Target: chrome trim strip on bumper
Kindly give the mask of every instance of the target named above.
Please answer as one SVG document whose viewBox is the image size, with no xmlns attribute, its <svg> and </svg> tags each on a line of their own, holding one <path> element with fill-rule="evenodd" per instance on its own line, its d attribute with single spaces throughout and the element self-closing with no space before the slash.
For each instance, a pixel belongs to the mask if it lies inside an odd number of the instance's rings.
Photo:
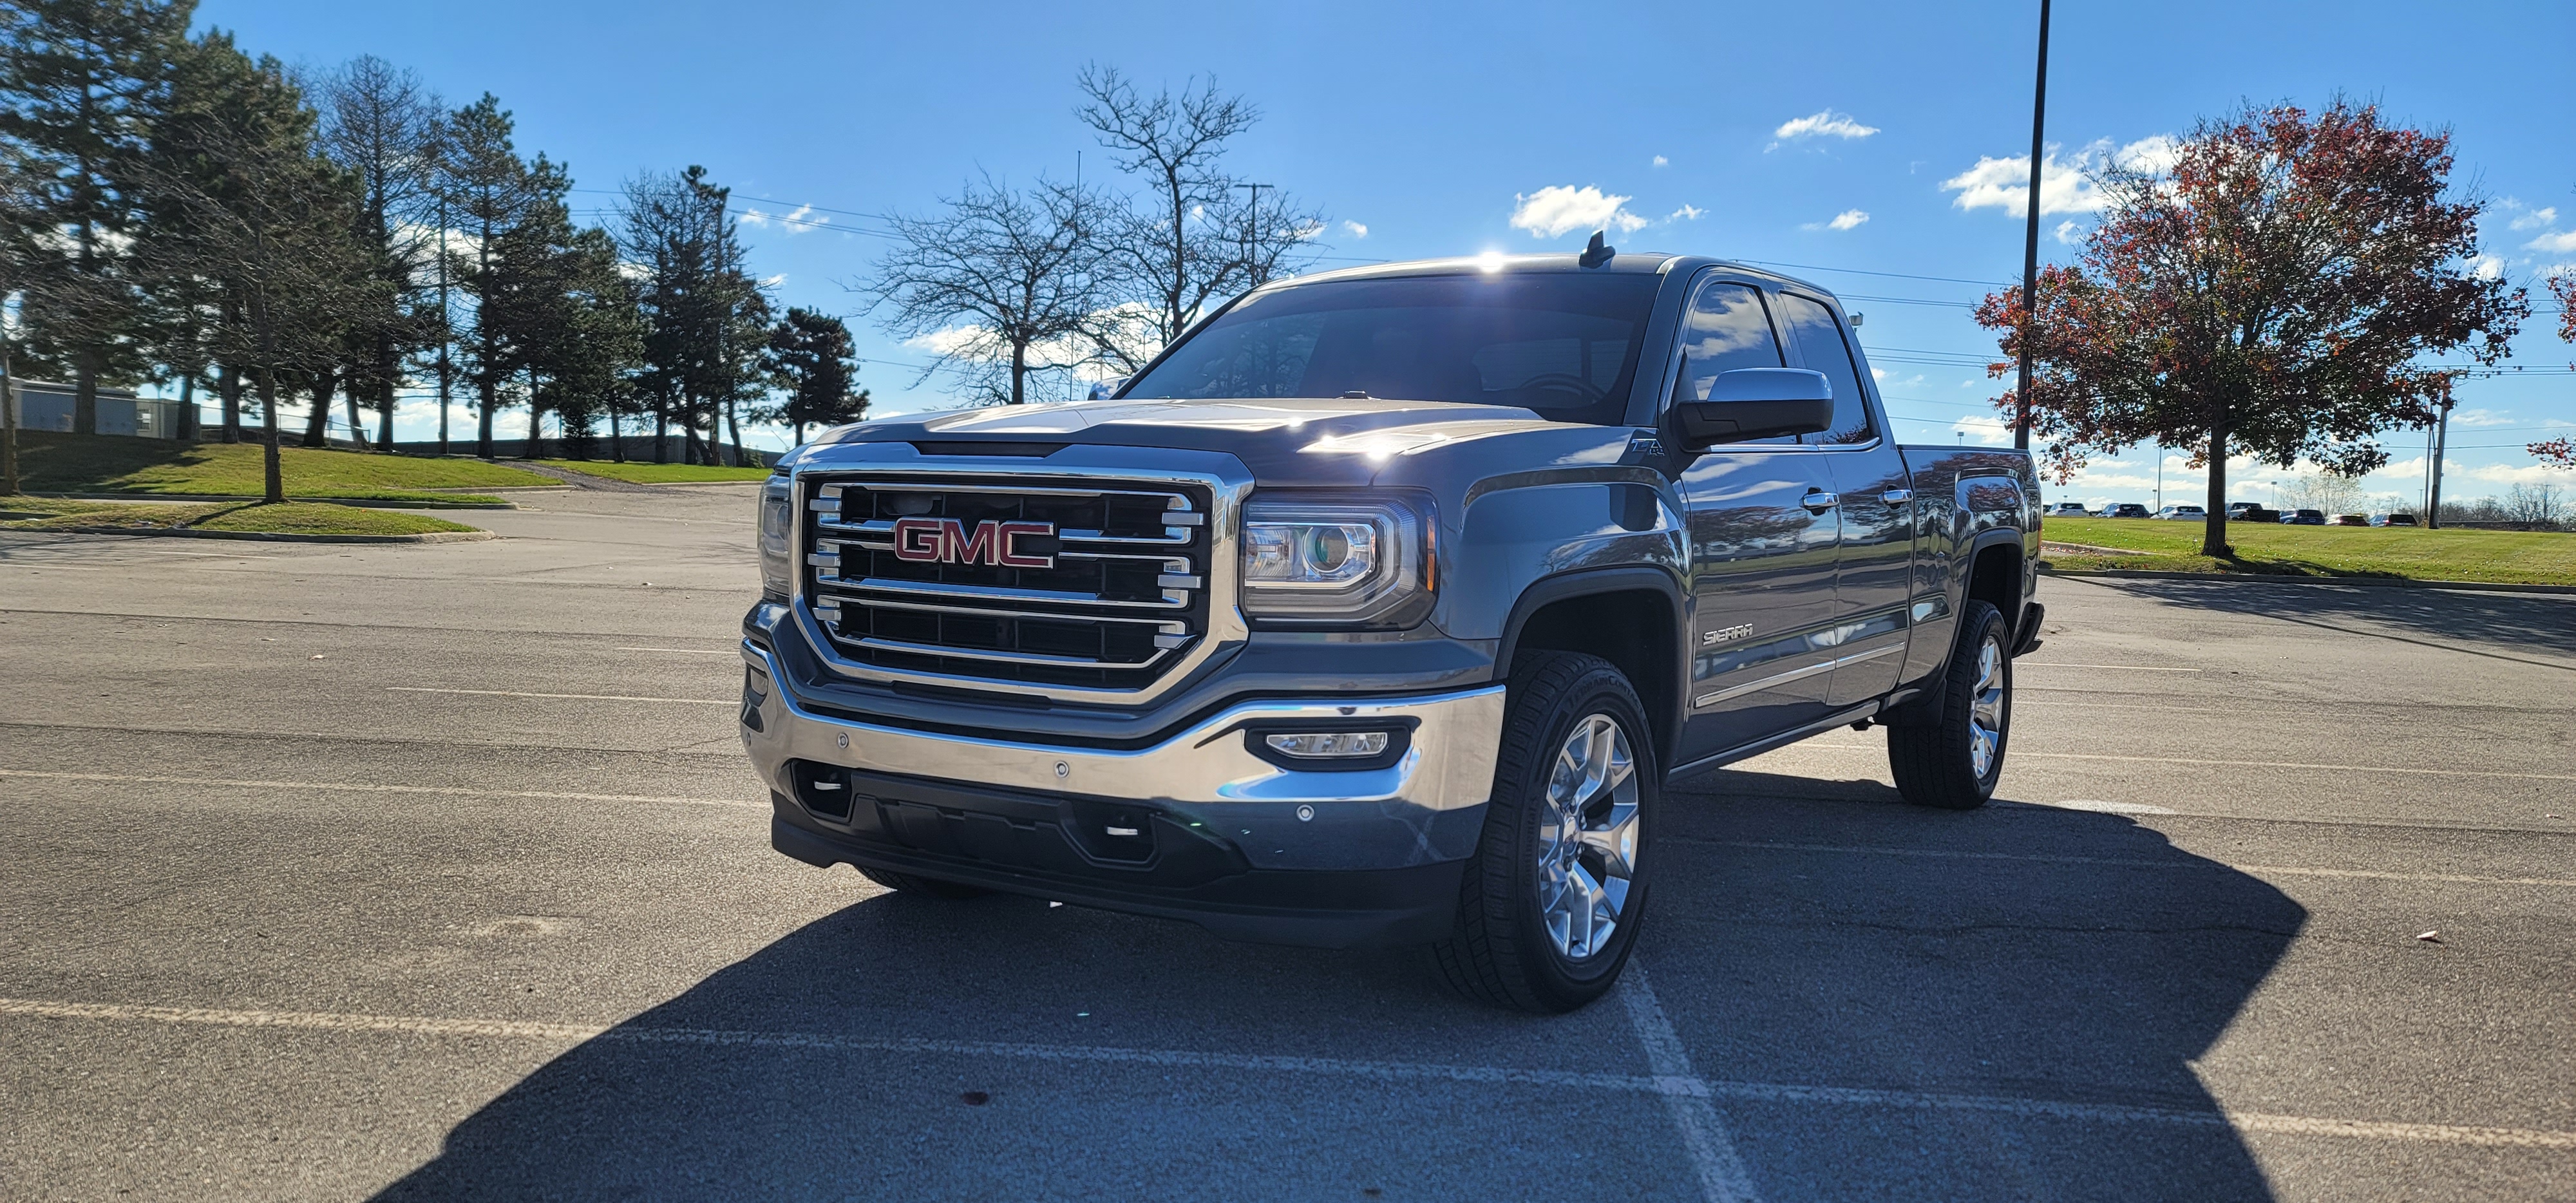
<svg viewBox="0 0 2576 1203">
<path fill-rule="evenodd" d="M 1501 734 L 1505 687 L 1497 685 L 1453 693 L 1388 699 L 1240 702 L 1150 747 L 1126 751 L 1054 746 L 915 731 L 817 715 L 797 704 L 772 653 L 744 640 L 740 655 L 769 684 L 758 701 L 759 730 L 744 724 L 742 736 L 770 789 L 793 796 L 784 764 L 801 759 L 902 775 L 1036 792 L 1166 803 L 1201 804 L 1290 802 L 1396 804 L 1438 811 L 1478 805 L 1489 799 Z M 1302 771 L 1285 769 L 1253 754 L 1237 731 L 1247 723 L 1307 720 L 1328 728 L 1405 718 L 1414 724 L 1404 757 L 1379 770 Z"/>
</svg>

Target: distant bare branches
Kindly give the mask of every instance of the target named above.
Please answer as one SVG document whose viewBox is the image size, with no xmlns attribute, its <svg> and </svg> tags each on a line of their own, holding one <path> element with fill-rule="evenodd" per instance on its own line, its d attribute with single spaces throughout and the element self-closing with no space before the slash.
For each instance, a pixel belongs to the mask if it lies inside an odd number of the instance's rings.
<svg viewBox="0 0 2576 1203">
<path fill-rule="evenodd" d="M 985 400 L 1016 404 L 1029 401 L 1036 378 L 1067 373 L 1095 354 L 1088 336 L 1095 314 L 1113 305 L 1121 277 L 1103 236 L 1124 216 L 1118 204 L 1094 189 L 1042 180 L 1030 188 L 1011 188 L 988 177 L 966 188 L 935 216 L 894 216 L 889 220 L 901 240 L 861 291 L 886 312 L 885 326 L 932 350 L 941 366 L 962 366 Z"/>
</svg>

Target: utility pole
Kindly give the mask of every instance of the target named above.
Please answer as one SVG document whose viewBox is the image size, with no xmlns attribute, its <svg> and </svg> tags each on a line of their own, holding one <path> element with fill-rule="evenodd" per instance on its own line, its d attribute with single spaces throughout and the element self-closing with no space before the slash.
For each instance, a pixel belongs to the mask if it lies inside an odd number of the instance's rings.
<svg viewBox="0 0 2576 1203">
<path fill-rule="evenodd" d="M 2442 403 L 2436 426 L 2433 446 L 2429 495 L 2425 520 L 2427 529 L 2438 529 L 2442 475 L 2447 439 L 2447 423 L 2453 402 L 2446 400 Z"/>
<path fill-rule="evenodd" d="M 2024 451 L 2029 447 L 2030 403 L 2033 375 L 2033 347 L 2037 259 L 2042 188 L 2044 117 L 2050 6 L 2049 0 L 2041 0 L 2034 102 L 2033 132 L 2029 164 L 2029 188 L 2026 219 L 2025 265 L 2015 421 L 2015 447 Z"/>
<path fill-rule="evenodd" d="M 1257 286 L 1265 281 L 1255 259 L 1259 242 L 1257 222 L 1259 190 L 1273 186 L 1263 183 L 1246 183 L 1234 185 L 1250 191 L 1250 204 L 1247 215 L 1244 261 L 1247 277 L 1247 287 Z"/>
<path fill-rule="evenodd" d="M 2163 507 L 2161 502 L 2164 450 L 2160 442 L 2156 446 L 2156 472 L 2155 495 L 2155 510 L 2160 513 Z"/>
<path fill-rule="evenodd" d="M 438 291 L 440 315 L 438 373 L 439 416 L 437 445 L 439 455 L 443 457 L 450 453 L 450 437 L 449 422 L 451 370 L 449 351 L 451 341 L 451 314 L 448 290 L 447 219 L 446 201 L 442 192 L 438 201 Z"/>
</svg>

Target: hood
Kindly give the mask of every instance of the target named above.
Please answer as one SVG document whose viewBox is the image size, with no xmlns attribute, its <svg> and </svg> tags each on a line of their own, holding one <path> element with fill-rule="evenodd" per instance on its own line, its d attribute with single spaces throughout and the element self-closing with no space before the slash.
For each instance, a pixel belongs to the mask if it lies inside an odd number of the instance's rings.
<svg viewBox="0 0 2576 1203">
<path fill-rule="evenodd" d="M 1289 399 L 1113 400 L 971 409 L 874 420 L 826 432 L 809 454 L 829 458 L 828 444 L 899 442 L 936 445 L 949 454 L 968 452 L 975 443 L 1016 444 L 1024 455 L 1030 445 L 1110 445 L 1214 451 L 1235 455 L 1261 482 L 1339 484 L 1367 482 L 1390 455 L 1405 455 L 1457 442 L 1525 431 L 1568 432 L 1585 428 L 1552 422 L 1527 409 L 1479 404 L 1371 399 Z"/>
</svg>

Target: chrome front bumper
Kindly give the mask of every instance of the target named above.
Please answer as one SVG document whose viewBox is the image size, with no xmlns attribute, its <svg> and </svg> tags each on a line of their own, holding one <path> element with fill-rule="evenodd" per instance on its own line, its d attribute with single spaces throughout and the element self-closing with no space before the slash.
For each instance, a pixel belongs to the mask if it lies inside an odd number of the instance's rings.
<svg viewBox="0 0 2576 1203">
<path fill-rule="evenodd" d="M 830 836 L 833 826 L 802 810 L 790 762 L 806 761 L 913 781 L 1022 795 L 1144 804 L 1223 839 L 1254 869 L 1347 871 L 1407 868 L 1459 860 L 1472 853 L 1492 784 L 1504 709 L 1503 686 L 1398 698 L 1247 701 L 1231 706 L 1148 747 L 1124 750 L 1061 746 L 917 731 L 818 714 L 798 704 L 773 652 L 745 639 L 740 650 L 748 667 L 741 730 L 749 754 L 788 822 Z M 1395 764 L 1367 770 L 1292 770 L 1252 753 L 1243 732 L 1284 722 L 1333 727 L 1377 722 L 1409 726 L 1408 746 Z M 995 724 L 1008 723 L 1009 711 L 996 709 Z"/>
</svg>

